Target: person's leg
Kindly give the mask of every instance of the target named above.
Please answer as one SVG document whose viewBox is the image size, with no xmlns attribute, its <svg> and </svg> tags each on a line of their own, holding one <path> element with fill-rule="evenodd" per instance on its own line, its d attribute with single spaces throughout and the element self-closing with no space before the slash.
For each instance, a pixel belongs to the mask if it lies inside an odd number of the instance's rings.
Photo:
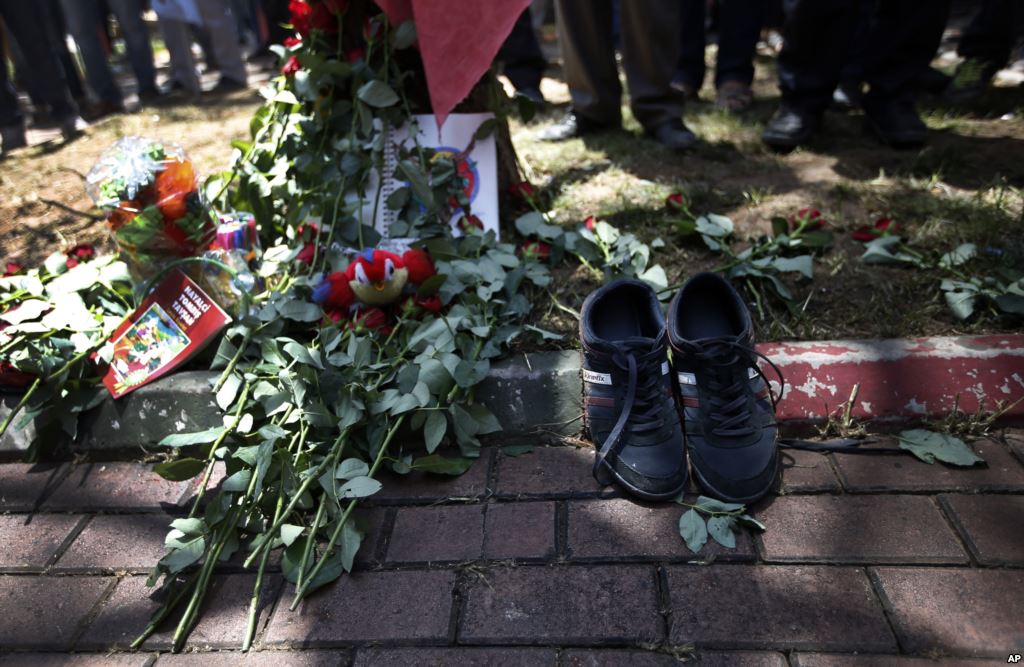
<svg viewBox="0 0 1024 667">
<path fill-rule="evenodd" d="M 86 91 L 74 60 L 69 50 L 64 36 L 69 33 L 66 20 L 58 0 L 44 0 L 48 21 L 48 31 L 50 42 L 55 50 L 61 63 L 68 89 L 73 99 L 80 105 L 86 102 Z"/>
<path fill-rule="evenodd" d="M 20 108 L 16 92 L 9 78 L 6 63 L 0 62 L 0 133 L 2 133 L 0 148 L 4 151 L 11 150 L 25 145 L 24 116 Z M 0 54 L 5 53 L 5 30 L 0 27 Z M 2 8 L 0 8 L 0 16 L 2 16 Z"/>
<path fill-rule="evenodd" d="M 855 27 L 858 4 L 858 0 L 786 0 L 786 18 L 783 27 L 784 45 L 778 60 L 778 70 L 783 102 L 789 106 L 820 115 L 828 105 L 850 48 Z"/>
<path fill-rule="evenodd" d="M 21 0 L 0 0 L 0 15 L 7 27 L 9 36 L 17 42 L 31 70 L 25 74 L 35 80 L 41 100 L 49 106 L 52 116 L 62 122 L 79 120 L 77 107 L 68 91 L 62 67 L 56 53 L 50 47 L 45 28 L 45 18 L 39 5 Z M 66 134 L 71 134 L 75 129 L 70 129 Z"/>
<path fill-rule="evenodd" d="M 118 106 L 123 103 L 122 93 L 117 85 L 107 60 L 107 55 L 102 45 L 100 33 L 104 19 L 97 0 L 61 0 L 61 7 L 64 12 L 70 32 L 81 54 L 87 82 L 100 102 Z"/>
<path fill-rule="evenodd" d="M 202 28 L 207 32 L 212 52 L 221 72 L 221 82 L 227 81 L 236 84 L 245 85 L 247 76 L 235 20 L 231 12 L 230 3 L 226 0 L 204 0 L 197 3 L 203 22 Z"/>
<path fill-rule="evenodd" d="M 1021 0 L 984 0 L 979 10 L 963 31 L 957 49 L 957 54 L 966 59 L 978 60 L 994 66 L 998 69 L 1006 65 L 1016 38 L 1013 16 L 1014 6 Z"/>
<path fill-rule="evenodd" d="M 141 0 L 107 0 L 109 7 L 116 17 L 120 26 L 130 64 L 136 79 L 139 93 L 155 92 L 156 88 L 156 78 L 153 52 L 149 32 L 142 18 L 143 9 Z"/>
<path fill-rule="evenodd" d="M 754 77 L 753 61 L 765 16 L 766 6 L 765 0 L 720 0 L 719 36 L 715 83 L 717 88 L 727 81 L 735 81 L 750 87 Z"/>
<path fill-rule="evenodd" d="M 621 86 L 611 41 L 612 19 L 611 0 L 556 0 L 555 4 L 560 47 L 562 52 L 565 79 L 569 88 L 574 112 L 580 117 L 596 125 L 615 126 L 621 124 Z"/>
<path fill-rule="evenodd" d="M 888 0 L 880 3 L 869 43 L 887 45 L 873 51 L 865 62 L 865 78 L 869 87 L 863 102 L 870 128 L 886 143 L 894 145 L 916 145 L 925 142 L 927 131 L 914 106 L 916 87 L 921 74 L 928 66 L 939 45 L 949 12 L 950 0 L 932 0 L 927 3 L 920 3 L 915 0 Z"/>
<path fill-rule="evenodd" d="M 679 58 L 680 42 L 680 18 L 681 8 L 678 0 L 629 0 L 622 3 L 623 60 L 633 113 L 644 128 L 650 131 L 669 122 L 678 122 L 683 114 L 683 95 L 670 85 Z"/>
<path fill-rule="evenodd" d="M 161 18 L 158 23 L 163 40 L 168 50 L 170 59 L 170 74 L 172 82 L 194 95 L 199 95 L 201 91 L 201 84 L 191 51 L 191 44 L 188 24 L 182 21 L 172 20 Z"/>
<path fill-rule="evenodd" d="M 696 97 L 702 86 L 705 76 L 705 59 L 706 37 L 705 31 L 706 13 L 706 0 L 681 0 L 680 55 L 673 78 L 673 84 L 689 97 Z"/>
<path fill-rule="evenodd" d="M 517 91 L 523 92 L 528 95 L 532 94 L 540 98 L 540 83 L 547 64 L 541 51 L 532 26 L 529 9 L 526 9 L 513 26 L 512 30 L 499 51 L 498 58 L 504 62 L 504 73 L 509 79 Z"/>
</svg>

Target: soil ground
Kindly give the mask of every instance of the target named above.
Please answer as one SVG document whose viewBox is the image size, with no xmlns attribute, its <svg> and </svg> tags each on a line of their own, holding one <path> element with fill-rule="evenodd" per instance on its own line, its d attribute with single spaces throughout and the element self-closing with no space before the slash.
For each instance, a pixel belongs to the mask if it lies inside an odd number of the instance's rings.
<svg viewBox="0 0 1024 667">
<path fill-rule="evenodd" d="M 704 141 L 691 153 L 675 154 L 646 138 L 624 104 L 624 130 L 560 144 L 543 144 L 532 137 L 538 128 L 558 118 L 569 104 L 568 89 L 560 79 L 556 45 L 550 40 L 544 46 L 553 64 L 542 88 L 550 104 L 528 124 L 512 121 L 513 139 L 528 176 L 550 199 L 552 217 L 569 226 L 592 214 L 648 240 L 659 238 L 667 244 L 653 256 L 666 269 L 670 284 L 679 284 L 695 271 L 719 266 L 722 257 L 709 251 L 697 237 L 681 237 L 663 203 L 666 195 L 679 190 L 690 198 L 695 213 L 714 212 L 734 219 L 739 243 L 769 232 L 772 216 L 790 216 L 803 207 L 819 208 L 836 234 L 836 246 L 816 261 L 814 281 L 786 279 L 801 306 L 794 313 L 768 302 L 760 315 L 763 339 L 810 339 L 888 337 L 994 332 L 1019 328 L 1019 321 L 1001 319 L 991 310 L 966 323 L 955 320 L 942 299 L 939 272 L 865 265 L 859 259 L 863 247 L 847 233 L 884 215 L 897 221 L 914 247 L 938 255 L 964 242 L 974 242 L 988 254 L 968 268 L 980 276 L 995 263 L 1024 266 L 1024 90 L 1004 76 L 985 97 L 969 107 L 949 107 L 937 99 L 923 99 L 921 106 L 933 137 L 921 150 L 899 151 L 883 147 L 863 131 L 861 113 L 828 112 L 824 132 L 811 146 L 783 155 L 767 151 L 758 137 L 778 102 L 773 56 L 765 52 L 757 57 L 754 107 L 740 117 L 715 109 L 711 86 L 704 88 L 701 101 L 688 106 L 684 119 Z M 65 144 L 44 133 L 31 133 L 37 145 L 13 154 L 0 165 L 0 245 L 7 259 L 29 264 L 41 262 L 51 251 L 87 241 L 110 250 L 103 223 L 83 190 L 84 176 L 101 152 L 122 134 L 141 134 L 183 144 L 204 174 L 227 168 L 232 160 L 231 139 L 243 138 L 259 99 L 254 91 L 194 103 L 143 109 L 96 122 L 83 137 Z M 562 305 L 576 309 L 596 282 L 583 271 L 561 270 L 554 295 Z M 573 318 L 552 304 L 538 316 L 538 325 L 572 336 Z M 945 56 L 937 64 L 948 69 L 956 63 Z M 714 63 L 714 46 L 708 48 L 709 65 Z"/>
</svg>

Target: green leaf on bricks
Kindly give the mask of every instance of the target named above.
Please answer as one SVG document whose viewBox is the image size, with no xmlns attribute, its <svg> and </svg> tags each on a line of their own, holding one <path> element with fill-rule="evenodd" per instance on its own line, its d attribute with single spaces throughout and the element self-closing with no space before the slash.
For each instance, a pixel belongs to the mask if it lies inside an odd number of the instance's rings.
<svg viewBox="0 0 1024 667">
<path fill-rule="evenodd" d="M 706 542 L 708 537 L 708 531 L 704 520 L 695 510 L 691 509 L 682 515 L 679 521 L 679 532 L 687 547 L 691 552 L 695 553 L 699 552 Z"/>
<path fill-rule="evenodd" d="M 930 464 L 934 463 L 935 459 L 957 466 L 969 467 L 985 461 L 972 451 L 962 440 L 948 434 L 934 432 L 924 429 L 914 429 L 901 432 L 899 436 L 899 447 L 909 451 L 922 461 Z"/>
</svg>

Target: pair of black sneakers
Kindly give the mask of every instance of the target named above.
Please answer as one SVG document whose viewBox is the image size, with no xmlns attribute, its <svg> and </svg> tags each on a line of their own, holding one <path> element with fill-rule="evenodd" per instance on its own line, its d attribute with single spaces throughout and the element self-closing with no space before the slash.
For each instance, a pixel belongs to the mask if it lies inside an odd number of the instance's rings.
<svg viewBox="0 0 1024 667">
<path fill-rule="evenodd" d="M 688 457 L 697 480 L 707 494 L 727 502 L 752 503 L 772 489 L 778 474 L 777 433 L 771 389 L 757 365 L 757 357 L 766 358 L 754 349 L 752 320 L 744 302 L 727 281 L 715 274 L 704 273 L 694 276 L 671 300 L 667 324 L 654 291 L 644 282 L 626 279 L 614 281 L 593 292 L 583 304 L 580 322 L 583 362 L 585 425 L 597 449 L 593 475 L 604 485 L 614 481 L 639 498 L 654 500 L 673 499 L 687 487 Z"/>
</svg>

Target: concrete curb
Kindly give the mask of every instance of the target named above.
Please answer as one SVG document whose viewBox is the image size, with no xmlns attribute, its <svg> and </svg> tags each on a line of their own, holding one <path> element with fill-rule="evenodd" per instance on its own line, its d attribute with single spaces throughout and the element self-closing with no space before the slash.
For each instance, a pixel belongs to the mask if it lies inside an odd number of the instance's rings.
<svg viewBox="0 0 1024 667">
<path fill-rule="evenodd" d="M 969 413 L 978 409 L 995 410 L 997 400 L 1008 404 L 1024 396 L 1024 335 L 964 337 L 937 337 L 907 340 L 806 342 L 761 344 L 758 349 L 774 360 L 786 379 L 786 391 L 779 405 L 779 419 L 788 422 L 819 422 L 847 401 L 855 383 L 861 386 L 851 414 L 860 419 L 879 421 L 909 421 L 948 414 L 959 394 L 959 408 Z M 581 384 L 578 351 L 522 354 L 495 364 L 477 394 L 505 426 L 502 439 L 518 439 L 579 434 L 581 427 Z M 108 400 L 82 418 L 76 450 L 109 451 L 150 448 L 170 433 L 202 430 L 222 423 L 210 389 L 217 373 L 183 372 L 147 386 L 116 402 Z M 30 432 L 8 432 L 0 443 L 0 454 L 24 450 Z M 1024 401 L 1003 415 L 1009 421 L 1024 420 Z"/>
</svg>

